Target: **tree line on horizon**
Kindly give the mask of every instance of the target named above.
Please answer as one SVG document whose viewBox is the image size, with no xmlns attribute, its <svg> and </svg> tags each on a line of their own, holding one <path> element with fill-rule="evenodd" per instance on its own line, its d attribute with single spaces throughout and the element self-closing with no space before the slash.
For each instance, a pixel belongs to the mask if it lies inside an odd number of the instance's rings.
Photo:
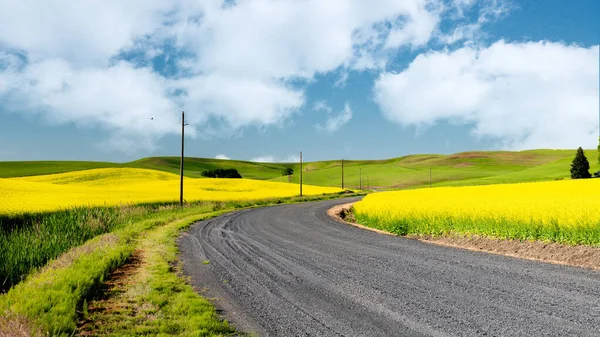
<svg viewBox="0 0 600 337">
<path fill-rule="evenodd" d="M 235 169 L 222 169 L 218 169 L 210 170 L 206 170 L 201 173 L 202 177 L 217 178 L 242 178 L 241 174 Z"/>
</svg>

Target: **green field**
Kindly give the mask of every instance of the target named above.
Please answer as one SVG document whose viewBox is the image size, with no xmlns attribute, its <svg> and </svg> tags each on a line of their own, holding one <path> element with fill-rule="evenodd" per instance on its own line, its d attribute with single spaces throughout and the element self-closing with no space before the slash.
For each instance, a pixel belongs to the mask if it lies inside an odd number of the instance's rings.
<svg viewBox="0 0 600 337">
<path fill-rule="evenodd" d="M 150 157 L 126 163 L 96 162 L 72 161 L 10 161 L 0 162 L 0 178 L 19 177 L 67 172 L 99 168 L 109 168 L 118 167 L 154 169 L 179 174 L 180 157 Z M 287 167 L 293 167 L 293 164 L 285 163 L 274 164 L 270 163 L 257 163 L 245 161 L 226 160 L 185 157 L 185 175 L 189 177 L 201 177 L 201 173 L 205 170 L 221 168 L 235 168 L 241 173 L 244 178 L 263 180 L 267 180 L 281 175 L 281 171 Z"/>
<path fill-rule="evenodd" d="M 383 160 L 345 160 L 345 188 L 358 189 L 362 171 L 364 189 L 384 189 L 411 188 L 430 185 L 430 169 L 432 184 L 436 186 L 492 184 L 551 180 L 570 177 L 570 164 L 575 154 L 575 150 L 530 150 L 518 152 L 500 151 L 487 152 L 483 151 L 458 153 L 450 155 L 427 154 L 406 156 Z M 126 163 L 54 161 L 0 162 L 0 177 L 15 177 L 64 172 L 94 168 L 119 167 L 147 168 L 175 173 L 179 173 L 179 157 L 152 157 Z M 299 165 L 295 163 L 258 163 L 245 161 L 196 158 L 187 157 L 185 163 L 185 175 L 191 177 L 200 177 L 203 170 L 222 168 L 236 168 L 244 178 L 264 180 L 299 182 Z M 341 160 L 329 161 L 308 162 L 303 164 L 303 183 L 322 186 L 341 186 Z M 585 150 L 593 172 L 600 170 L 596 162 L 597 150 Z M 295 173 L 291 178 L 281 176 L 282 169 L 292 167 Z"/>
</svg>

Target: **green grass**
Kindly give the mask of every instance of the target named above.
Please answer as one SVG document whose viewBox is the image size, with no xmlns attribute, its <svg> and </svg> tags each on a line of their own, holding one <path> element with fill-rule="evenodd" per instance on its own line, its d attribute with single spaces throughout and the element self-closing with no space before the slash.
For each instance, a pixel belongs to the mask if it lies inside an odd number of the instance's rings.
<svg viewBox="0 0 600 337">
<path fill-rule="evenodd" d="M 19 282 L 33 271 L 72 248 L 80 245 L 96 236 L 114 231 L 140 221 L 153 218 L 178 207 L 173 203 L 153 203 L 151 204 L 130 205 L 107 207 L 78 207 L 52 212 L 21 214 L 14 216 L 0 215 L 0 281 L 0 292 L 8 289 Z M 223 205 L 234 205 L 231 203 L 208 203 L 216 210 Z M 190 204 L 195 207 L 206 204 L 202 201 Z"/>
<path fill-rule="evenodd" d="M 210 303 L 195 293 L 185 280 L 178 276 L 174 267 L 177 249 L 175 240 L 180 230 L 199 220 L 214 216 L 233 209 L 303 201 L 328 199 L 351 195 L 329 195 L 235 202 L 199 202 L 180 208 L 173 205 L 148 205 L 128 206 L 121 209 L 108 208 L 91 211 L 91 216 L 85 217 L 82 208 L 47 214 L 29 215 L 27 219 L 65 218 L 65 227 L 70 228 L 75 224 L 82 226 L 96 226 L 100 223 L 113 223 L 105 228 L 108 233 L 97 236 L 51 260 L 49 256 L 42 256 L 48 251 L 37 251 L 35 245 L 41 244 L 35 231 L 24 231 L 13 244 L 26 244 L 22 252 L 29 254 L 39 254 L 38 258 L 51 261 L 39 269 L 32 267 L 25 279 L 0 296 L 0 335 L 15 326 L 32 334 L 39 330 L 40 334 L 61 335 L 70 335 L 74 333 L 78 321 L 86 315 L 87 301 L 92 299 L 94 295 L 111 271 L 125 263 L 135 250 L 143 250 L 146 256 L 141 279 L 138 283 L 143 291 L 130 300 L 149 310 L 131 321 L 111 314 L 101 331 L 95 331 L 100 335 L 112 334 L 117 335 L 213 335 L 228 334 L 233 331 L 227 324 L 219 319 Z M 35 222 L 21 220 L 9 226 L 13 232 L 35 226 Z M 78 241 L 64 238 L 71 245 L 76 245 Z M 103 219 L 103 221 L 81 221 L 82 220 Z M 50 250 L 51 255 L 59 250 Z M 11 254 L 8 258 L 19 257 Z M 54 219 L 56 225 L 61 221 Z"/>
<path fill-rule="evenodd" d="M 471 152 L 448 155 L 414 155 L 379 161 L 345 161 L 345 187 L 358 188 L 361 174 L 364 188 L 381 190 L 386 189 L 425 187 L 429 185 L 431 167 L 432 186 L 452 185 L 457 186 L 502 183 L 512 183 L 528 181 L 544 181 L 570 177 L 570 164 L 575 154 L 575 150 L 532 150 L 517 152 Z M 303 174 L 303 182 L 307 184 L 327 186 L 339 186 L 341 182 L 341 162 L 326 161 L 306 164 Z M 600 170 L 599 166 L 592 161 L 596 151 L 589 150 L 585 152 L 592 164 L 591 173 Z M 287 181 L 287 177 L 276 177 L 274 181 Z M 299 179 L 298 175 L 293 175 L 292 182 L 297 183 Z"/>
<path fill-rule="evenodd" d="M 60 173 L 98 168 L 121 167 L 121 164 L 106 162 L 67 161 L 9 161 L 1 162 L 0 160 L 0 178 L 18 177 L 49 174 Z"/>
<path fill-rule="evenodd" d="M 127 284 L 109 301 L 91 303 L 103 303 L 104 307 L 89 314 L 85 318 L 92 324 L 83 330 L 90 335 L 99 336 L 137 336 L 144 335 L 151 336 L 168 335 L 191 336 L 207 336 L 230 335 L 236 331 L 218 317 L 211 303 L 198 295 L 190 285 L 177 275 L 178 269 L 172 268 L 177 259 L 177 250 L 176 239 L 180 230 L 198 220 L 198 214 L 160 226 L 146 233 L 140 241 L 136 248 L 143 256 L 138 270 L 130 275 L 126 275 L 122 281 Z M 221 213 L 203 213 L 202 218 L 213 216 Z"/>
<path fill-rule="evenodd" d="M 175 208 L 170 210 L 161 212 L 149 219 L 130 224 L 124 228 L 97 237 L 63 255 L 38 272 L 31 275 L 24 281 L 11 288 L 9 292 L 0 297 L 0 314 L 6 312 L 28 318 L 34 328 L 38 328 L 52 335 L 69 335 L 75 330 L 79 312 L 83 305 L 86 298 L 91 295 L 92 291 L 102 283 L 111 270 L 124 263 L 133 252 L 137 244 L 137 240 L 140 235 L 179 219 L 192 216 L 185 221 L 191 221 L 211 213 L 215 204 L 211 203 L 203 203 L 198 205 L 182 209 Z"/>
<path fill-rule="evenodd" d="M 380 189 L 412 188 L 428 186 L 430 181 L 429 173 L 431 168 L 432 184 L 437 186 L 452 185 L 469 185 L 550 180 L 569 177 L 570 164 L 575 154 L 575 150 L 531 150 L 518 152 L 502 151 L 481 151 L 442 155 L 432 154 L 414 155 L 382 160 L 345 160 L 345 187 L 355 189 L 360 186 L 360 178 L 362 170 L 363 188 Z M 179 157 L 152 157 L 126 163 L 60 162 L 0 162 L 0 177 L 9 177 L 62 172 L 99 167 L 129 167 L 154 169 L 179 174 Z M 256 163 L 244 161 L 197 158 L 186 158 L 185 167 L 185 176 L 200 177 L 202 171 L 209 169 L 224 168 L 236 168 L 244 178 L 287 182 L 289 178 L 280 176 L 284 168 L 291 167 L 295 173 L 291 178 L 291 182 L 299 183 L 299 165 L 295 163 Z M 303 164 L 303 183 L 321 186 L 341 186 L 341 160 L 330 161 L 308 162 Z M 586 150 L 586 155 L 592 166 L 591 173 L 600 170 L 596 162 L 597 150 Z"/>
<path fill-rule="evenodd" d="M 107 207 L 89 208 L 81 207 L 49 213 L 23 214 L 16 216 L 0 216 L 0 280 L 0 291 L 11 287 L 36 268 L 42 267 L 50 260 L 55 258 L 71 248 L 82 244 L 88 240 L 101 234 L 107 233 L 125 225 L 125 217 L 130 221 L 140 219 L 151 214 L 156 208 L 140 206 L 136 207 Z"/>
</svg>

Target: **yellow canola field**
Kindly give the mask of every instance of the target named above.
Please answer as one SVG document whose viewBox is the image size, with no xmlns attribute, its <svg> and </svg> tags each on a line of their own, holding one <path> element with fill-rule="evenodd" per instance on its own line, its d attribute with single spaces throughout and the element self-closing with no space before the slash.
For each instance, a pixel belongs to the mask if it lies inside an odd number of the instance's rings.
<svg viewBox="0 0 600 337">
<path fill-rule="evenodd" d="M 95 206 L 172 201 L 177 201 L 179 197 L 179 176 L 155 170 L 122 168 L 108 168 L 20 178 L 0 179 L 0 214 L 47 211 L 77 206 Z M 184 198 L 187 202 L 202 200 L 220 201 L 237 200 L 252 200 L 295 196 L 299 194 L 299 185 L 293 184 L 243 179 L 234 179 L 184 178 Z M 339 192 L 341 189 L 303 185 L 303 195 L 314 195 Z"/>
<path fill-rule="evenodd" d="M 370 226 L 394 231 L 398 234 L 418 233 L 425 234 L 442 234 L 450 232 L 478 234 L 509 238 L 536 239 L 576 243 L 600 243 L 600 179 L 582 179 L 546 182 L 460 187 L 450 187 L 384 192 L 369 195 L 354 206 L 356 216 L 359 221 Z"/>
</svg>

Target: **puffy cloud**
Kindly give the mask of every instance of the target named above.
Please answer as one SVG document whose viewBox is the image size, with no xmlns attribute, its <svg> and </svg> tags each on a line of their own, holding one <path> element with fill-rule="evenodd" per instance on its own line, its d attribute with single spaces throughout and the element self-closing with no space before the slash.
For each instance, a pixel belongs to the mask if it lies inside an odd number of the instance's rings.
<svg viewBox="0 0 600 337">
<path fill-rule="evenodd" d="M 215 157 L 215 159 L 228 160 L 232 159 L 228 157 L 224 154 L 217 154 Z"/>
<path fill-rule="evenodd" d="M 235 2 L 220 0 L 186 0 L 164 1 L 159 0 L 103 1 L 93 2 L 28 0 L 30 1 L 0 1 L 0 95 L 4 109 L 40 115 L 56 123 L 74 122 L 107 129 L 110 133 L 108 145 L 121 149 L 149 149 L 162 135 L 178 133 L 178 110 L 185 109 L 192 136 L 197 127 L 202 134 L 216 122 L 225 135 L 249 125 L 260 126 L 281 125 L 306 103 L 303 85 L 319 74 L 342 70 L 346 78 L 350 70 L 381 69 L 386 65 L 388 55 L 398 48 L 424 46 L 435 34 L 445 8 L 443 0 L 378 0 L 376 5 L 364 0 L 323 0 L 288 1 L 254 0 Z M 324 127 L 334 129 L 348 119 L 350 115 L 345 111 L 337 122 L 333 121 Z M 146 116 L 156 117 L 151 123 Z M 165 69 L 156 69 L 161 62 Z"/>
<path fill-rule="evenodd" d="M 525 43 L 508 43 L 501 41 L 488 47 L 478 49 L 466 47 L 451 51 L 432 52 L 419 55 L 402 73 L 382 73 L 374 85 L 375 99 L 387 119 L 405 125 L 427 126 L 441 120 L 473 124 L 473 134 L 480 137 L 491 137 L 501 140 L 505 148 L 516 149 L 550 147 L 554 148 L 595 147 L 598 129 L 599 93 L 598 46 L 588 48 L 549 42 Z"/>
<path fill-rule="evenodd" d="M 270 155 L 265 155 L 261 156 L 255 157 L 249 160 L 252 162 L 265 162 L 269 163 L 271 162 L 275 162 L 275 160 L 274 156 Z"/>
<path fill-rule="evenodd" d="M 195 69 L 204 70 L 208 69 L 237 76 L 280 78 L 310 78 L 316 73 L 328 72 L 353 61 L 356 52 L 365 48 L 388 22 L 392 28 L 384 29 L 390 46 L 396 47 L 416 41 L 420 43 L 429 39 L 436 27 L 431 21 L 438 22 L 433 16 L 440 14 L 431 7 L 439 7 L 441 1 L 423 0 L 398 1 L 394 0 L 379 0 L 376 6 L 361 0 L 329 0 L 284 1 L 255 0 L 241 2 L 223 9 L 214 9 L 199 21 L 181 20 L 175 28 L 183 32 L 178 35 L 178 41 L 199 57 Z"/>
<path fill-rule="evenodd" d="M 339 113 L 335 115 L 331 115 L 331 109 L 327 110 L 329 115 L 327 121 L 323 125 L 319 124 L 316 125 L 316 128 L 321 131 L 331 133 L 338 131 L 342 127 L 348 123 L 352 117 L 352 111 L 350 105 L 346 102 L 344 109 Z"/>
<path fill-rule="evenodd" d="M 223 76 L 219 74 L 202 75 L 188 79 L 177 80 L 177 84 L 185 91 L 185 95 L 181 98 L 185 106 L 192 107 L 198 107 L 198 109 L 191 109 L 191 122 L 201 121 L 207 118 L 212 117 L 224 122 L 235 129 L 247 125 L 278 125 L 304 104 L 304 93 L 275 80 L 262 80 L 254 78 L 237 78 L 233 76 Z"/>
<path fill-rule="evenodd" d="M 23 71 L 0 77 L 0 83 L 5 83 L 4 88 L 0 88 L 0 95 L 5 91 L 4 106 L 10 110 L 21 111 L 43 115 L 45 119 L 52 124 L 58 124 L 72 122 L 85 127 L 100 126 L 112 132 L 111 141 L 104 144 L 128 153 L 143 148 L 152 148 L 153 140 L 166 133 L 178 133 L 180 129 L 179 113 L 175 104 L 169 97 L 168 89 L 169 85 L 168 81 L 147 68 L 135 68 L 129 63 L 121 62 L 107 68 L 96 68 L 74 69 L 70 63 L 59 59 L 50 59 L 27 66 Z"/>
<path fill-rule="evenodd" d="M 432 35 L 435 31 L 440 21 L 440 16 L 443 11 L 443 2 L 429 2 L 423 3 L 409 3 L 407 10 L 410 14 L 407 19 L 402 21 L 398 24 L 393 24 L 391 31 L 386 40 L 385 45 L 386 48 L 397 48 L 404 45 L 409 45 L 414 48 L 423 46 L 428 43 Z"/>
<path fill-rule="evenodd" d="M 458 20 L 463 19 L 462 22 L 455 25 L 450 32 L 443 32 L 439 31 L 435 34 L 438 40 L 446 44 L 453 44 L 463 40 L 469 43 L 477 41 L 481 37 L 486 35 L 483 29 L 484 25 L 494 22 L 507 15 L 516 7 L 510 0 L 483 0 L 479 10 L 478 16 L 476 21 L 471 22 L 465 19 L 464 11 L 471 9 L 477 1 L 473 0 L 454 0 L 450 8 L 455 11 L 449 10 L 450 15 L 454 17 Z"/>
<path fill-rule="evenodd" d="M 0 1 L 0 45 L 26 52 L 31 61 L 60 58 L 78 65 L 106 65 L 108 60 L 122 49 L 133 45 L 134 41 L 159 29 L 168 14 L 179 6 L 174 2 L 167 2 L 159 0 L 139 0 L 123 1 L 113 0 L 86 2 L 65 0 L 47 1 L 40 0 L 36 1 Z"/>
</svg>

